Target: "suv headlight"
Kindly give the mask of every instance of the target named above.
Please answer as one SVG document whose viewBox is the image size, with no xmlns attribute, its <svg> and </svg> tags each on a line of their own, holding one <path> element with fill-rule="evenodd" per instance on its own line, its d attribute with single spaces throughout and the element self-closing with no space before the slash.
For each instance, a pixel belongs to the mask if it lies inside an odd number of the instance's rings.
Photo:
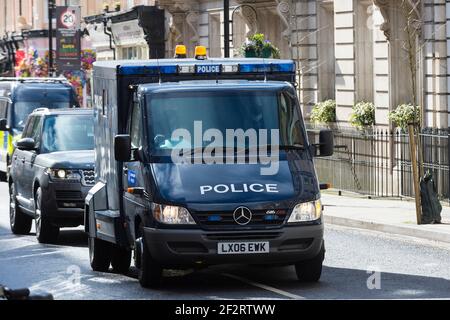
<svg viewBox="0 0 450 320">
<path fill-rule="evenodd" d="M 187 209 L 183 207 L 171 206 L 160 205 L 156 204 L 153 211 L 153 215 L 156 220 L 161 223 L 167 224 L 178 225 L 192 225 L 196 223 Z"/>
<path fill-rule="evenodd" d="M 322 204 L 320 200 L 315 200 L 317 201 L 308 202 L 297 204 L 294 208 L 288 221 L 288 223 L 293 223 L 313 221 L 317 220 L 321 217 L 322 213 Z"/>
<path fill-rule="evenodd" d="M 80 173 L 76 170 L 56 169 L 46 168 L 46 172 L 50 177 L 53 180 L 62 180 L 67 181 L 65 180 L 77 181 L 81 181 L 81 177 Z"/>
</svg>

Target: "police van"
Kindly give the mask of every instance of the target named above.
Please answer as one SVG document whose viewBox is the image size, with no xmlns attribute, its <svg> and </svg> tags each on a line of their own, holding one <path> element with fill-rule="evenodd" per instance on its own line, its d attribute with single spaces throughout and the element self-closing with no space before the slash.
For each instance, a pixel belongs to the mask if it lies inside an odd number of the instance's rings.
<svg viewBox="0 0 450 320">
<path fill-rule="evenodd" d="M 75 91 L 66 78 L 0 78 L 0 180 L 6 180 L 7 172 L 7 168 L 10 164 L 11 157 L 14 149 L 13 143 L 21 137 L 28 115 L 34 110 L 42 107 L 52 109 L 70 108 L 79 106 Z"/>
<path fill-rule="evenodd" d="M 93 74 L 96 162 L 96 183 L 85 200 L 85 229 L 89 236 L 90 265 L 94 271 L 107 271 L 111 265 L 115 272 L 127 273 L 134 252 L 134 263 L 138 270 L 140 285 L 153 288 L 162 282 L 164 269 L 186 269 L 221 264 L 295 265 L 297 275 L 300 281 L 319 281 L 325 252 L 320 186 L 314 167 L 314 157 L 330 156 L 333 152 L 333 136 L 329 130 L 321 131 L 317 143 L 309 142 L 295 88 L 295 63 L 290 60 L 258 59 L 172 59 L 137 61 L 107 61 L 95 63 Z"/>
</svg>

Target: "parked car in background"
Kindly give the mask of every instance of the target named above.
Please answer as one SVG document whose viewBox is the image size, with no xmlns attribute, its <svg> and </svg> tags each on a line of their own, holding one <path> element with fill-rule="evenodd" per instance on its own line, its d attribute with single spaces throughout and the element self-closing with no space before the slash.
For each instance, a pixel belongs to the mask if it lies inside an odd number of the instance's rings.
<svg viewBox="0 0 450 320">
<path fill-rule="evenodd" d="M 29 114 L 34 110 L 43 107 L 54 109 L 80 107 L 74 89 L 65 78 L 0 78 L 0 181 L 6 181 L 7 175 L 7 169 L 9 165 L 13 151 L 13 141 L 18 140 L 24 128 L 25 122 Z"/>
<path fill-rule="evenodd" d="M 13 154 L 11 164 L 9 181 L 10 199 L 10 223 L 12 232 L 16 234 L 28 234 L 31 228 L 32 220 L 36 222 L 36 235 L 39 242 L 44 243 L 51 243 L 56 241 L 61 227 L 75 227 L 83 224 L 84 200 L 87 193 L 94 184 L 94 152 L 93 111 L 86 109 L 72 109 L 58 110 L 38 109 L 30 115 L 24 127 L 23 136 L 16 144 L 16 149 Z"/>
</svg>

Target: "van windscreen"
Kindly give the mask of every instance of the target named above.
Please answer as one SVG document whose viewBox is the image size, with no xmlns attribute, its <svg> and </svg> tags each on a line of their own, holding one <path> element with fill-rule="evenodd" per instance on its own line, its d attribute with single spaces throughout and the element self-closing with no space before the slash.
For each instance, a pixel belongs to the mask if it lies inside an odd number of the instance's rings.
<svg viewBox="0 0 450 320">
<path fill-rule="evenodd" d="M 226 148 L 230 146 L 226 141 L 226 137 L 232 133 L 241 132 L 247 133 L 245 140 L 235 139 L 234 147 L 243 148 L 250 148 L 256 146 L 248 137 L 255 136 L 259 139 L 261 131 L 268 133 L 264 144 L 274 144 L 304 146 L 305 143 L 302 120 L 294 97 L 282 91 L 268 90 L 230 90 L 224 91 L 166 92 L 153 94 L 149 96 L 147 108 L 150 146 L 153 154 L 165 154 L 165 150 L 207 147 L 211 142 L 208 133 L 214 133 L 216 146 Z M 279 141 L 271 141 L 271 133 L 276 129 L 279 133 Z M 177 133 L 181 128 L 191 139 L 180 138 Z M 217 141 L 217 136 L 223 136 L 222 141 Z M 260 145 L 260 141 L 252 140 Z"/>
</svg>

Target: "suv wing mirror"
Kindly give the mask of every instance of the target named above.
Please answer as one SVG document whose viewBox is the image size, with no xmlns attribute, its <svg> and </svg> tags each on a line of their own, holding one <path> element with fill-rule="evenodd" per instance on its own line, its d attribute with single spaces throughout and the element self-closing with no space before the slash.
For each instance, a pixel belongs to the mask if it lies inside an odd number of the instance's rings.
<svg viewBox="0 0 450 320">
<path fill-rule="evenodd" d="M 30 138 L 23 138 L 19 140 L 18 140 L 16 144 L 16 146 L 19 150 L 28 151 L 36 150 L 36 147 L 34 139 Z"/>
<path fill-rule="evenodd" d="M 130 161 L 131 157 L 131 140 L 130 135 L 116 135 L 114 141 L 114 147 L 115 157 L 116 161 L 125 162 L 126 162 Z"/>
<path fill-rule="evenodd" d="M 319 143 L 317 144 L 312 145 L 312 152 L 315 157 L 323 157 L 332 156 L 334 152 L 334 136 L 332 131 L 331 130 L 325 129 L 326 130 L 321 130 L 319 134 Z"/>
<path fill-rule="evenodd" d="M 1 120 L 0 118 L 0 131 L 9 131 L 9 126 L 8 128 L 7 120 L 6 118 L 2 118 Z"/>
</svg>

